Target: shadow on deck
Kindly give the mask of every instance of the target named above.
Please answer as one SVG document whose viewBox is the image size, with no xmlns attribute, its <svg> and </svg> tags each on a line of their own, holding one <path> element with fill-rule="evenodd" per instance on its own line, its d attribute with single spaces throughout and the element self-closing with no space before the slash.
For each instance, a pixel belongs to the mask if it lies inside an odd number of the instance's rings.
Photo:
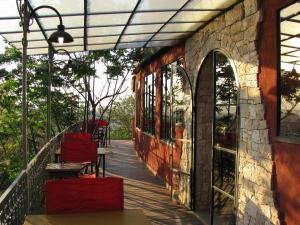
<svg viewBox="0 0 300 225">
<path fill-rule="evenodd" d="M 116 176 L 120 176 L 124 178 L 125 206 L 126 209 L 140 208 L 153 224 L 159 224 L 174 225 L 179 224 L 190 225 L 201 224 L 198 219 L 194 216 L 192 212 L 181 206 L 171 201 L 170 196 L 163 183 L 149 171 L 145 165 L 139 160 L 134 151 L 132 141 L 112 141 L 106 156 L 106 171 L 108 176 L 112 175 Z"/>
</svg>

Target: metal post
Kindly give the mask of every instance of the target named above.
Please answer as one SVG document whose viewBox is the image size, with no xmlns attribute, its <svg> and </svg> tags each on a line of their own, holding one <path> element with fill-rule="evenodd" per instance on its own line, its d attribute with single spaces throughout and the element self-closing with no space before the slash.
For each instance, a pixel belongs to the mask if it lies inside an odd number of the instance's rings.
<svg viewBox="0 0 300 225">
<path fill-rule="evenodd" d="M 27 37 L 27 27 L 28 15 L 27 0 L 24 1 L 23 10 L 23 44 L 22 65 L 22 139 L 23 159 L 23 167 L 26 171 L 28 162 L 28 156 L 27 152 L 28 152 L 27 131 L 27 70 L 26 66 L 27 62 L 27 48 L 28 44 Z"/>
<path fill-rule="evenodd" d="M 49 141 L 51 137 L 51 90 L 52 82 L 53 64 L 53 51 L 51 46 L 49 44 L 48 49 L 48 64 L 49 68 L 48 73 L 48 85 L 47 102 L 47 141 Z"/>
<path fill-rule="evenodd" d="M 174 67 L 171 63 L 171 68 L 170 81 L 171 83 L 170 88 L 171 86 L 170 95 L 170 109 L 171 113 L 170 118 L 170 122 L 171 126 L 170 129 L 171 135 L 170 133 L 171 139 L 171 146 L 170 163 L 170 179 L 171 191 L 170 196 L 171 194 L 171 199 L 173 199 L 173 155 L 174 145 L 173 141 L 175 141 L 175 136 L 173 139 L 173 125 L 174 121 L 173 116 L 173 97 L 173 77 Z"/>
</svg>

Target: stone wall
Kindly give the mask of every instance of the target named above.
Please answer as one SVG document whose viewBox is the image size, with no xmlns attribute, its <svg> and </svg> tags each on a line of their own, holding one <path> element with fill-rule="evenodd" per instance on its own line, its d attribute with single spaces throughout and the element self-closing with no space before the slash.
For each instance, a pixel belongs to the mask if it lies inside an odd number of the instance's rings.
<svg viewBox="0 0 300 225">
<path fill-rule="evenodd" d="M 196 100 L 197 101 L 196 108 L 196 121 L 195 146 L 197 146 L 195 158 L 196 164 L 196 179 L 195 179 L 197 190 L 196 188 L 195 209 L 197 211 L 209 211 L 210 207 L 211 178 L 212 162 L 211 160 L 212 156 L 212 149 L 213 145 L 212 141 L 213 105 L 213 99 L 214 95 L 212 93 L 214 92 L 213 79 L 213 70 L 212 72 L 213 64 L 213 54 L 210 54 L 203 63 L 201 69 L 201 74 L 204 76 L 199 76 L 197 81 Z"/>
<path fill-rule="evenodd" d="M 198 74 L 203 61 L 208 54 L 213 50 L 220 50 L 232 60 L 233 67 L 236 67 L 236 73 L 240 88 L 240 126 L 239 149 L 238 182 L 238 207 L 237 224 L 279 224 L 278 217 L 278 213 L 274 205 L 273 195 L 271 183 L 273 165 L 271 148 L 269 142 L 268 130 L 265 118 L 264 119 L 265 110 L 261 100 L 261 95 L 258 85 L 259 61 L 257 45 L 260 23 L 262 20 L 262 13 L 259 7 L 258 0 L 245 0 L 226 13 L 218 17 L 204 28 L 187 40 L 186 45 L 185 54 L 188 74 L 194 79 L 195 87 Z"/>
</svg>

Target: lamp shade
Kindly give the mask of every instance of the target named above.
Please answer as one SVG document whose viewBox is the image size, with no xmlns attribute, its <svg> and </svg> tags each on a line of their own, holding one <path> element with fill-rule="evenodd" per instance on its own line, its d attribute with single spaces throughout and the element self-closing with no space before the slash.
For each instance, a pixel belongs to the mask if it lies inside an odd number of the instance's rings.
<svg viewBox="0 0 300 225">
<path fill-rule="evenodd" d="M 73 39 L 71 35 L 65 31 L 65 29 L 64 25 L 58 25 L 57 30 L 57 31 L 51 34 L 48 40 L 49 42 L 62 43 L 69 43 L 73 42 Z"/>
</svg>

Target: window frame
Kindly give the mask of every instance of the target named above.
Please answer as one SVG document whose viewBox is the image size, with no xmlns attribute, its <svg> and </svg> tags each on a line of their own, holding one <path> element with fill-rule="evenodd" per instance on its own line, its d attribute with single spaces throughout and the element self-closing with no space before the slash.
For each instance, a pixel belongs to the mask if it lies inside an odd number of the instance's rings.
<svg viewBox="0 0 300 225">
<path fill-rule="evenodd" d="M 155 131 L 156 115 L 155 116 L 156 108 L 156 73 L 152 73 L 145 76 L 144 77 L 144 86 L 143 84 L 144 89 L 144 93 L 143 95 L 144 99 L 143 122 L 143 132 L 148 134 L 155 135 Z M 149 79 L 151 75 L 151 83 L 149 83 Z M 148 120 L 149 121 L 151 122 L 149 124 Z"/>
<path fill-rule="evenodd" d="M 135 119 L 136 128 L 141 128 L 141 89 L 140 80 L 137 80 L 136 97 L 136 101 L 135 112 L 136 114 Z"/>
<path fill-rule="evenodd" d="M 166 64 L 161 67 L 161 80 L 160 89 L 161 93 L 160 112 L 160 140 L 168 142 L 172 141 L 172 135 L 171 131 L 172 121 L 171 96 L 169 99 L 169 106 L 167 106 L 168 104 L 167 98 L 163 98 L 168 96 L 166 94 L 164 97 L 164 88 L 168 88 L 168 85 L 164 86 L 164 85 L 167 81 L 168 76 L 163 74 L 167 74 L 167 70 L 168 66 L 171 66 L 170 78 L 169 79 L 170 85 L 170 90 L 165 89 L 165 93 L 169 92 L 170 97 L 172 94 L 172 77 L 174 76 L 174 72 L 172 69 L 172 64 L 176 63 L 178 65 L 184 66 L 184 59 L 183 57 L 179 57 L 171 62 L 171 63 Z M 169 110 L 169 119 L 168 117 L 169 126 L 165 125 L 167 124 L 167 110 Z M 182 64 L 179 64 L 181 60 Z M 165 112 L 163 109 L 166 108 Z M 164 120 L 162 119 L 165 118 Z M 173 131 L 174 133 L 174 128 Z"/>
<path fill-rule="evenodd" d="M 300 131 L 299 133 L 299 137 L 295 135 L 289 134 L 281 134 L 281 130 L 282 124 L 281 126 L 282 102 L 282 73 L 281 68 L 282 70 L 281 55 L 281 11 L 289 7 L 298 2 L 297 0 L 294 1 L 285 5 L 277 10 L 276 21 L 276 42 L 277 52 L 276 56 L 277 66 L 277 103 L 276 130 L 276 141 L 284 142 L 289 143 L 300 144 Z"/>
</svg>

